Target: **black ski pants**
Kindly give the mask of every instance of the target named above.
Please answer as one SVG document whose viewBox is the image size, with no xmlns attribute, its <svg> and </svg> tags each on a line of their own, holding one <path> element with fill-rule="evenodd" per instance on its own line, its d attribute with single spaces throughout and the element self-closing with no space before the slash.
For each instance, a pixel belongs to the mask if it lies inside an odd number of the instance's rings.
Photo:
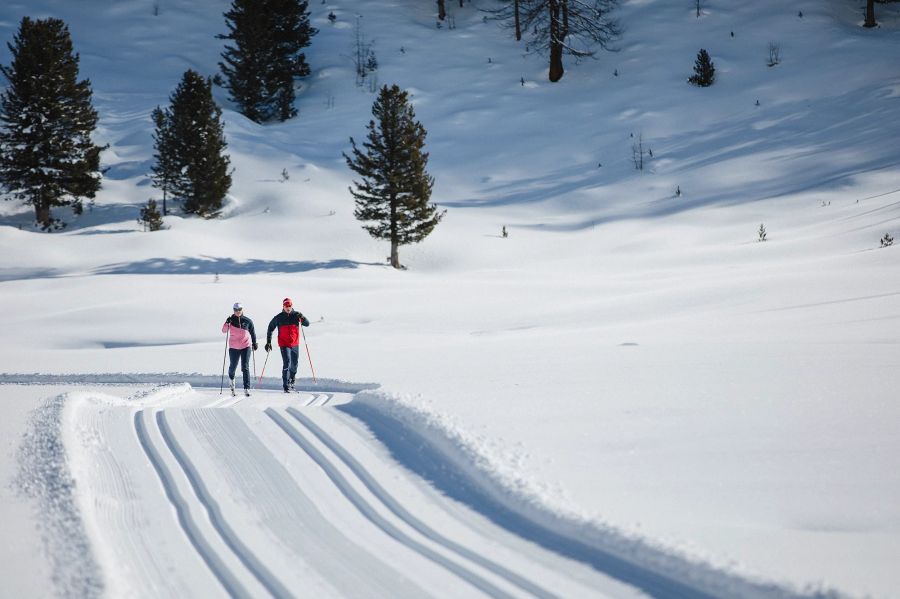
<svg viewBox="0 0 900 599">
<path fill-rule="evenodd" d="M 243 377 L 244 389 L 250 390 L 250 381 L 249 366 L 251 354 L 251 346 L 243 349 L 239 349 L 229 348 L 229 352 L 230 364 L 228 372 L 229 379 L 234 380 L 236 368 L 239 358 L 241 362 L 241 369 Z"/>
</svg>

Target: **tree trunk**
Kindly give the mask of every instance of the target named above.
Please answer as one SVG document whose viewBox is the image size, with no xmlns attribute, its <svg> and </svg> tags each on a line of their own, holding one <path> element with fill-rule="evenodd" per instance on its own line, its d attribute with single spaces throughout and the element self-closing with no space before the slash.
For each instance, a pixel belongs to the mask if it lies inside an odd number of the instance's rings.
<svg viewBox="0 0 900 599">
<path fill-rule="evenodd" d="M 561 17 L 561 8 L 560 3 L 565 0 L 550 0 L 548 3 L 549 17 L 549 56 L 550 60 L 549 73 L 549 81 L 556 82 L 560 80 L 564 74 L 564 70 L 562 62 L 563 48 L 563 36 Z"/>
<path fill-rule="evenodd" d="M 874 4 L 874 0 L 867 0 L 866 13 L 865 18 L 864 27 L 869 28 L 875 27 L 877 24 L 875 18 Z"/>
<path fill-rule="evenodd" d="M 390 202 L 390 234 L 391 246 L 390 263 L 396 270 L 401 268 L 399 261 L 399 242 L 397 228 L 397 201 L 396 197 L 391 197 Z"/>
<path fill-rule="evenodd" d="M 552 82 L 556 82 L 560 80 L 564 73 L 564 69 L 562 59 L 562 55 L 563 51 L 562 44 L 555 42 L 551 44 L 550 51 L 550 57 L 549 80 Z"/>
<path fill-rule="evenodd" d="M 41 198 L 36 200 L 34 205 L 37 222 L 43 226 L 48 228 L 51 224 L 50 209 L 49 201 Z"/>
<path fill-rule="evenodd" d="M 438 16 L 439 20 L 443 21 L 446 17 L 445 0 L 437 0 L 438 10 Z"/>
<path fill-rule="evenodd" d="M 521 41 L 520 11 L 519 10 L 520 4 L 520 0 L 514 0 L 514 11 L 515 33 L 516 41 Z"/>
<path fill-rule="evenodd" d="M 399 260 L 399 245 L 396 240 L 392 240 L 391 245 L 391 254 L 390 258 L 391 262 L 391 266 L 396 269 L 400 269 L 401 267 Z"/>
</svg>

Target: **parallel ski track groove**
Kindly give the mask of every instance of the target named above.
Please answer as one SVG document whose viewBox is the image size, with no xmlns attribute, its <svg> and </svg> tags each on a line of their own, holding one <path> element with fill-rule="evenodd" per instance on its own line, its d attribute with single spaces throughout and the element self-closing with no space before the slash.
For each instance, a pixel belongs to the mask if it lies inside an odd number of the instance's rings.
<svg viewBox="0 0 900 599">
<path fill-rule="evenodd" d="M 510 595 L 476 573 L 444 556 L 410 537 L 380 515 L 366 501 L 349 483 L 331 462 L 276 410 L 270 407 L 264 411 L 297 445 L 319 465 L 340 491 L 365 517 L 391 537 L 439 565 L 452 572 L 473 586 L 492 597 L 500 597 L 512 599 Z"/>
<path fill-rule="evenodd" d="M 549 599 L 557 598 L 558 596 L 503 566 L 444 536 L 430 527 L 408 511 L 387 491 L 376 480 L 348 451 L 310 419 L 295 408 L 289 407 L 286 411 L 304 426 L 345 463 L 348 467 L 379 500 L 393 513 L 404 522 L 424 536 L 461 556 L 481 566 L 534 596 Z"/>
<path fill-rule="evenodd" d="M 179 492 L 172 475 L 153 443 L 148 434 L 143 419 L 144 410 L 140 410 L 134 414 L 134 424 L 136 433 L 143 450 L 160 479 L 167 497 L 175 509 L 179 523 L 194 548 L 227 593 L 235 599 L 251 599 L 252 595 L 244 588 L 204 538 L 190 514 L 189 508 L 186 500 Z"/>
<path fill-rule="evenodd" d="M 222 514 L 218 504 L 203 482 L 197 470 L 188 458 L 186 452 L 182 449 L 168 425 L 164 411 L 159 411 L 156 415 L 157 422 L 160 432 L 170 451 L 185 473 L 197 497 L 206 509 L 212 525 L 235 555 L 273 597 L 278 599 L 293 597 L 287 589 L 265 566 L 240 539 L 231 528 Z"/>
</svg>

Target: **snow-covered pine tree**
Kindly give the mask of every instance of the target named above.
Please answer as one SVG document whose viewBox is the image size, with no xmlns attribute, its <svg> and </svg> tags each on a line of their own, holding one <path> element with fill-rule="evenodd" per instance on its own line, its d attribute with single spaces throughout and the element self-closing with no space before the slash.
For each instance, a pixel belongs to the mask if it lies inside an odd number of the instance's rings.
<svg viewBox="0 0 900 599">
<path fill-rule="evenodd" d="M 24 16 L 13 42 L 8 45 L 12 55 L 11 65 L 0 67 L 9 84 L 0 97 L 0 183 L 12 197 L 34 207 L 37 222 L 46 230 L 64 225 L 63 221 L 51 218 L 51 207 L 71 206 L 76 214 L 81 214 L 83 198 L 94 198 L 101 185 L 99 154 L 105 148 L 93 144 L 91 137 L 99 119 L 92 105 L 92 93 L 89 80 L 78 81 L 79 56 L 75 54 L 67 25 L 62 20 L 51 18 L 34 20 Z"/>
<path fill-rule="evenodd" d="M 705 49 L 701 49 L 698 53 L 694 68 L 695 74 L 688 79 L 688 83 L 703 87 L 711 86 L 715 80 L 715 68 L 708 53 Z"/>
<path fill-rule="evenodd" d="M 231 9 L 224 14 L 229 33 L 217 37 L 235 42 L 233 46 L 227 46 L 222 54 L 223 62 L 219 64 L 232 100 L 239 106 L 242 113 L 255 122 L 262 122 L 275 118 L 284 121 L 296 115 L 294 104 L 294 78 L 307 76 L 310 72 L 303 50 L 318 31 L 309 24 L 308 0 L 232 0 Z"/>
<path fill-rule="evenodd" d="M 184 211 L 208 218 L 217 216 L 231 184 L 230 159 L 225 152 L 227 145 L 224 135 L 220 109 L 213 100 L 211 90 L 212 82 L 189 68 L 170 98 L 171 105 L 156 116 L 164 125 L 163 129 L 171 144 L 163 146 L 165 158 L 154 166 L 161 171 L 164 165 L 175 175 L 170 190 L 174 196 L 183 200 Z"/>
<path fill-rule="evenodd" d="M 391 241 L 390 263 L 395 268 L 400 268 L 398 246 L 419 242 L 425 239 L 445 215 L 430 200 L 434 180 L 426 171 L 428 153 L 424 151 L 426 130 L 415 118 L 414 111 L 408 100 L 408 93 L 395 86 L 384 85 L 371 109 L 375 119 L 369 121 L 367 141 L 363 143 L 364 150 L 359 149 L 351 136 L 352 156 L 343 154 L 350 169 L 363 178 L 349 189 L 356 202 L 355 217 L 365 223 L 363 227 L 372 237 Z"/>
</svg>

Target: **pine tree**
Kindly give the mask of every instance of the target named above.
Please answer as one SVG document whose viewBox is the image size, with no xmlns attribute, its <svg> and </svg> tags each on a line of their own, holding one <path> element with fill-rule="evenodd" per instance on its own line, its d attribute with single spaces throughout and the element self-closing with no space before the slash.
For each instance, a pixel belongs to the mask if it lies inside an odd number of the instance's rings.
<svg viewBox="0 0 900 599">
<path fill-rule="evenodd" d="M 170 106 L 163 110 L 154 111 L 154 120 L 157 124 L 156 139 L 166 141 L 157 145 L 157 162 L 153 165 L 154 176 L 165 182 L 173 196 L 184 201 L 184 212 L 194 213 L 207 218 L 216 217 L 231 184 L 231 176 L 229 171 L 230 159 L 224 152 L 227 146 L 221 120 L 221 109 L 213 102 L 210 80 L 189 69 L 170 98 Z"/>
<path fill-rule="evenodd" d="M 708 53 L 705 49 L 701 49 L 698 54 L 695 64 L 694 69 L 695 74 L 688 79 L 688 83 L 703 87 L 711 86 L 715 80 L 715 68 Z"/>
<path fill-rule="evenodd" d="M 275 118 L 283 121 L 296 115 L 294 104 L 294 78 L 309 76 L 310 68 L 302 51 L 318 31 L 309 25 L 308 0 L 233 0 L 231 9 L 224 14 L 229 33 L 217 37 L 233 41 L 235 46 L 226 46 L 220 65 L 233 101 L 239 106 L 242 113 L 255 122 L 262 122 Z"/>
<path fill-rule="evenodd" d="M 369 122 L 367 140 L 363 145 L 364 151 L 359 149 L 351 136 L 352 156 L 343 154 L 349 168 L 362 177 L 350 191 L 356 202 L 355 217 L 365 223 L 363 227 L 372 237 L 391 241 L 390 263 L 395 268 L 401 268 L 398 251 L 400 246 L 425 240 L 447 211 L 439 211 L 430 201 L 434 180 L 426 171 L 428 153 L 423 152 L 427 130 L 415 119 L 413 108 L 408 101 L 408 93 L 395 86 L 389 87 L 384 85 L 371 110 L 376 119 Z"/>
<path fill-rule="evenodd" d="M 158 210 L 157 203 L 154 199 L 149 199 L 147 205 L 141 209 L 139 222 L 143 224 L 145 228 L 152 232 L 160 230 L 163 226 L 162 216 Z"/>
<path fill-rule="evenodd" d="M 76 214 L 81 214 L 83 198 L 94 198 L 101 185 L 99 157 L 103 148 L 90 141 L 99 117 L 92 106 L 92 93 L 89 80 L 78 81 L 79 56 L 74 53 L 68 26 L 59 19 L 34 20 L 24 17 L 13 43 L 8 44 L 13 59 L 9 67 L 0 65 L 0 70 L 10 84 L 0 96 L 0 183 L 12 197 L 34 207 L 37 222 L 45 229 L 64 226 L 62 220 L 51 218 L 51 207 L 71 206 Z"/>
<path fill-rule="evenodd" d="M 151 168 L 152 173 L 150 176 L 154 187 L 162 190 L 163 194 L 162 215 L 168 215 L 167 198 L 176 188 L 176 184 L 184 175 L 179 150 L 176 145 L 177 140 L 173 134 L 168 113 L 158 106 L 152 112 L 151 117 L 155 126 L 155 131 L 153 136 L 155 153 L 154 157 L 155 161 Z"/>
</svg>

